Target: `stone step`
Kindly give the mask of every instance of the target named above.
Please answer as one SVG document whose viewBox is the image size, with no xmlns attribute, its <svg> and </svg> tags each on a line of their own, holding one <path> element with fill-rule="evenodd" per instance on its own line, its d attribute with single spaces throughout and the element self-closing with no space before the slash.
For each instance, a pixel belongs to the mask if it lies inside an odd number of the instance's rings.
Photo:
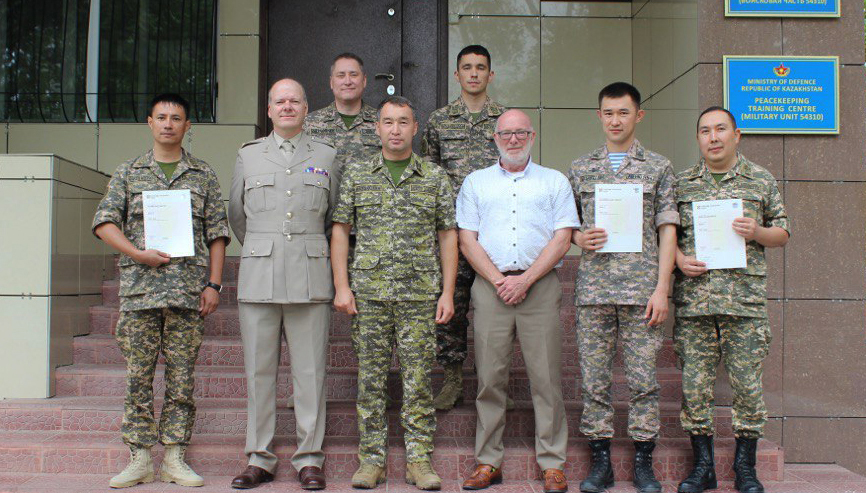
<svg viewBox="0 0 866 493">
<path fill-rule="evenodd" d="M 11 431 L 119 432 L 123 411 L 123 397 L 78 397 L 70 396 L 47 399 L 15 399 L 0 401 L 0 430 Z M 243 399 L 203 398 L 197 400 L 197 410 L 194 434 L 208 434 L 244 435 L 247 422 L 247 401 Z M 437 412 L 437 436 L 445 438 L 470 438 L 475 435 L 476 415 L 474 403 L 468 401 L 448 412 Z M 330 400 L 327 405 L 326 437 L 358 437 L 355 401 L 348 400 Z M 505 436 L 511 438 L 530 438 L 534 436 L 534 415 L 530 401 L 517 401 L 515 410 L 507 412 Z M 666 438 L 687 438 L 679 423 L 679 403 L 664 401 L 661 405 L 661 437 Z M 284 438 L 293 437 L 296 431 L 294 411 L 287 409 L 283 400 L 277 408 L 277 435 Z M 714 413 L 718 438 L 732 438 L 730 408 L 720 406 Z M 615 433 L 618 438 L 627 438 L 627 402 L 615 402 Z M 572 435 L 577 436 L 583 407 L 580 402 L 569 402 L 566 406 L 569 429 Z M 402 436 L 399 420 L 399 402 L 389 408 L 389 435 Z M 162 409 L 162 399 L 156 399 L 155 406 L 156 410 Z"/>
<path fill-rule="evenodd" d="M 126 386 L 124 365 L 95 365 L 75 364 L 56 369 L 56 396 L 124 396 Z M 217 398 L 246 398 L 246 380 L 242 368 L 226 366 L 205 366 L 196 369 L 195 396 Z M 328 399 L 355 399 L 357 392 L 357 375 L 355 370 L 336 368 L 328 372 L 326 382 Z M 662 401 L 679 402 L 682 395 L 680 371 L 670 368 L 661 368 L 658 372 L 658 379 L 661 389 L 660 394 Z M 524 371 L 514 370 L 511 376 L 508 388 L 509 395 L 516 401 L 530 400 L 529 380 Z M 574 401 L 579 398 L 580 380 L 576 375 L 566 373 L 562 380 L 562 390 L 565 401 Z M 612 396 L 614 401 L 626 401 L 630 397 L 625 376 L 619 372 L 613 375 Z M 477 376 L 467 371 L 464 375 L 464 400 L 474 399 L 477 391 Z M 280 372 L 277 381 L 277 398 L 284 398 L 291 393 L 291 381 L 289 372 Z M 388 380 L 388 392 L 394 400 L 399 399 L 402 391 L 398 372 L 392 371 Z M 157 369 L 154 384 L 156 396 L 164 392 L 163 369 L 161 365 Z M 438 391 L 442 384 L 441 370 L 435 369 L 432 378 L 434 391 Z"/>
<path fill-rule="evenodd" d="M 111 474 L 121 470 L 128 461 L 128 451 L 117 432 L 74 433 L 46 431 L 26 432 L 0 432 L 0 472 L 67 474 Z M 190 465 L 199 473 L 205 476 L 239 472 L 245 467 L 244 437 L 238 436 L 194 434 L 187 455 Z M 437 438 L 432 458 L 437 471 L 446 481 L 468 477 L 474 466 L 474 439 Z M 691 450 L 687 439 L 661 439 L 654 454 L 654 467 L 657 477 L 665 482 L 683 479 L 691 465 Z M 533 439 L 505 439 L 506 455 L 502 468 L 506 480 L 540 479 L 541 473 L 535 461 Z M 357 439 L 325 437 L 325 475 L 336 480 L 350 478 L 357 467 Z M 783 480 L 783 451 L 773 443 L 763 440 L 759 444 L 757 467 L 759 477 L 767 481 Z M 574 439 L 569 442 L 565 475 L 572 479 L 584 477 L 588 470 L 590 457 L 586 439 Z M 616 479 L 622 481 L 630 480 L 634 451 L 629 439 L 617 439 L 612 448 L 612 458 Z M 732 479 L 733 439 L 717 439 L 716 444 L 716 470 L 720 480 Z M 394 438 L 389 441 L 388 475 L 391 480 L 402 482 L 405 468 L 405 455 L 401 439 Z M 281 459 L 283 474 L 294 475 L 288 460 L 295 448 L 293 441 L 288 440 L 275 443 L 275 452 Z M 161 460 L 162 450 L 158 445 L 154 450 L 157 466 Z"/>
<path fill-rule="evenodd" d="M 12 491 L 20 493 L 85 493 L 117 491 L 108 488 L 109 479 L 113 474 L 88 474 L 7 473 L 0 476 L 0 491 Z M 796 493 L 861 493 L 866 490 L 866 479 L 834 464 L 796 464 L 795 466 L 815 467 L 817 471 L 824 472 L 824 467 L 838 468 L 838 476 L 860 478 L 855 481 L 834 481 L 824 478 L 813 481 L 805 481 L 794 477 L 780 481 L 768 481 L 761 477 L 767 492 Z M 255 492 L 269 492 L 302 491 L 298 485 L 296 476 L 278 469 L 276 481 L 258 487 Z M 226 493 L 234 476 L 225 472 L 205 476 L 205 485 L 195 489 L 195 493 Z M 504 484 L 489 491 L 493 493 L 542 491 L 542 481 L 534 480 L 509 480 Z M 164 493 L 168 491 L 187 491 L 178 486 L 156 482 L 138 485 L 132 490 L 136 493 Z M 418 493 L 418 489 L 403 482 L 402 478 L 393 478 L 376 491 L 398 493 Z M 328 479 L 326 492 L 331 493 L 357 493 L 358 489 L 353 489 L 349 479 Z M 634 493 L 635 489 L 630 481 L 620 481 L 606 491 L 609 493 Z M 462 491 L 462 479 L 442 481 L 442 491 L 453 492 Z M 711 493 L 738 493 L 732 481 L 719 481 L 719 487 Z M 663 492 L 675 492 L 680 478 L 674 481 L 662 481 Z M 568 478 L 571 483 L 571 491 L 576 491 L 580 478 Z M 786 464 L 786 471 L 793 466 Z"/>
<path fill-rule="evenodd" d="M 114 337 L 106 334 L 93 334 L 86 336 L 76 337 L 73 342 L 73 362 L 83 364 L 125 364 L 124 359 Z M 198 365 L 209 366 L 218 365 L 243 367 L 243 344 L 239 338 L 214 336 L 205 338 L 199 352 Z M 328 351 L 328 368 L 357 368 L 357 360 L 349 336 L 333 336 L 330 341 Z M 571 373 L 579 373 L 578 349 L 575 342 L 566 340 L 562 345 L 562 362 L 564 370 Z M 661 368 L 672 368 L 676 366 L 677 360 L 671 339 L 666 339 L 657 358 L 657 366 Z M 520 370 L 526 367 L 524 358 L 519 343 L 515 342 L 511 369 Z M 463 368 L 472 369 L 474 364 L 474 344 L 470 339 L 467 359 Z M 289 365 L 288 348 L 283 345 L 281 360 L 284 367 Z M 622 368 L 621 351 L 619 351 L 615 363 L 616 368 Z M 396 356 L 391 365 L 396 368 Z"/>
</svg>

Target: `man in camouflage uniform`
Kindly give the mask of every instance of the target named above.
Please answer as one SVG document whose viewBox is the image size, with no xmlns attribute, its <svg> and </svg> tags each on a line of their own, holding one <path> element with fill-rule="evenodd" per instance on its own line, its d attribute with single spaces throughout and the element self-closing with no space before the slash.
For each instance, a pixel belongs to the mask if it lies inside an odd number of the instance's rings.
<svg viewBox="0 0 866 493">
<path fill-rule="evenodd" d="M 93 233 L 120 252 L 120 316 L 116 330 L 117 339 L 127 363 L 127 387 L 122 428 L 123 441 L 131 448 L 131 461 L 124 471 L 110 480 L 110 487 L 121 488 L 155 480 L 150 448 L 159 440 L 166 450 L 161 469 L 161 480 L 188 486 L 202 486 L 204 481 L 184 462 L 185 449 L 190 440 L 195 417 L 194 386 L 194 367 L 204 330 L 203 318 L 217 308 L 226 245 L 230 241 L 225 209 L 216 175 L 207 163 L 190 155 L 181 146 L 184 134 L 191 127 L 188 118 L 189 104 L 177 94 L 162 94 L 152 101 L 148 122 L 154 137 L 153 149 L 145 154 L 120 165 L 113 175 L 93 220 Z M 171 258 L 169 254 L 145 247 L 143 191 L 189 190 L 191 198 L 194 256 Z M 165 358 L 165 399 L 158 427 L 154 419 L 152 382 L 160 350 Z"/>
<path fill-rule="evenodd" d="M 713 392 L 719 359 L 724 361 L 733 391 L 732 423 L 736 441 L 734 465 L 737 490 L 746 493 L 760 493 L 764 490 L 755 473 L 757 440 L 762 436 L 767 414 L 762 391 L 762 364 L 769 350 L 771 336 L 766 307 L 766 271 L 765 248 L 785 246 L 789 237 L 790 227 L 779 189 L 773 176 L 765 169 L 751 162 L 738 152 L 740 133 L 733 115 L 721 107 L 710 107 L 702 113 L 698 121 L 697 137 L 702 159 L 698 164 L 678 174 L 676 185 L 676 199 L 682 220 L 676 262 L 678 269 L 674 286 L 674 301 L 676 306 L 675 347 L 683 366 L 683 396 L 681 418 L 683 428 L 691 434 L 695 467 L 679 487 L 679 492 L 692 493 L 716 487 L 713 457 Z M 732 229 L 746 240 L 747 267 L 743 269 L 708 269 L 705 263 L 696 259 L 693 207 L 695 202 L 722 199 L 742 199 L 744 216 L 733 220 Z"/>
<path fill-rule="evenodd" d="M 310 135 L 328 143 L 337 150 L 337 161 L 343 165 L 364 162 L 381 153 L 381 142 L 376 132 L 375 126 L 377 118 L 376 109 L 363 102 L 362 98 L 366 83 L 363 61 L 360 57 L 352 53 L 343 53 L 336 56 L 331 66 L 330 87 L 334 95 L 334 102 L 325 107 L 310 113 L 306 118 L 304 124 L 305 131 Z"/>
<path fill-rule="evenodd" d="M 453 298 L 457 258 L 454 201 L 446 173 L 412 153 L 411 143 L 417 129 L 414 111 L 407 99 L 395 96 L 386 99 L 380 107 L 377 130 L 383 145 L 382 154 L 366 162 L 350 164 L 345 168 L 337 205 L 333 215 L 332 250 L 336 310 L 354 315 L 352 335 L 353 346 L 358 358 L 358 385 L 357 408 L 360 438 L 359 452 L 360 466 L 352 481 L 354 488 L 372 488 L 385 480 L 388 432 L 385 410 L 386 383 L 392 355 L 392 345 L 396 342 L 403 384 L 401 423 L 405 431 L 407 469 L 406 480 L 422 489 L 439 489 L 442 483 L 430 464 L 436 421 L 432 403 L 431 372 L 435 355 L 435 323 L 446 323 L 453 314 Z M 348 234 L 353 226 L 358 235 L 352 267 L 347 270 Z"/>
<path fill-rule="evenodd" d="M 465 178 L 472 172 L 496 164 L 499 155 L 493 139 L 496 120 L 505 110 L 502 105 L 490 99 L 487 94 L 487 86 L 494 76 L 491 66 L 491 57 L 487 49 L 478 45 L 471 45 L 462 49 L 457 56 L 457 69 L 454 74 L 461 87 L 460 97 L 431 114 L 422 142 L 421 152 L 428 160 L 444 169 L 450 179 L 455 198 Z M 464 257 L 460 254 L 454 300 L 455 314 L 449 323 L 437 325 L 437 360 L 445 371 L 445 381 L 441 392 L 433 402 L 437 410 L 449 410 L 463 399 L 462 367 L 467 355 L 467 336 L 470 289 L 476 274 Z"/>
<path fill-rule="evenodd" d="M 643 119 L 639 91 L 629 84 L 619 81 L 603 88 L 599 94 L 599 115 L 606 137 L 606 145 L 575 160 L 569 173 L 583 227 L 574 233 L 573 242 L 582 248 L 575 290 L 575 303 L 577 307 L 577 337 L 582 373 L 583 412 L 580 429 L 590 440 L 592 466 L 589 475 L 580 485 L 581 491 L 600 492 L 614 483 L 610 459 L 610 443 L 614 433 L 613 423 L 614 411 L 611 399 L 612 363 L 616 350 L 617 334 L 621 336 L 626 374 L 630 392 L 628 434 L 634 440 L 635 452 L 634 485 L 642 492 L 661 492 L 661 486 L 654 476 L 652 468 L 652 452 L 659 433 L 659 386 L 656 376 L 656 355 L 662 344 L 664 323 L 668 312 L 668 295 L 676 245 L 676 227 L 680 220 L 674 200 L 674 172 L 668 159 L 643 147 L 634 137 L 636 125 Z M 643 196 L 642 247 L 640 252 L 626 253 L 599 252 L 608 239 L 605 230 L 595 226 L 595 187 L 602 184 L 640 184 Z"/>
</svg>

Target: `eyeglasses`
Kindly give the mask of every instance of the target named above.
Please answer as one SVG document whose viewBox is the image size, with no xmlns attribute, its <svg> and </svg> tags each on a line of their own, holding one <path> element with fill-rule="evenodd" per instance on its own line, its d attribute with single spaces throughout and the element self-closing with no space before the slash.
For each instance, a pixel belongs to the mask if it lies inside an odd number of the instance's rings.
<svg viewBox="0 0 866 493">
<path fill-rule="evenodd" d="M 510 140 L 512 136 L 516 136 L 518 140 L 522 141 L 527 139 L 533 132 L 528 130 L 518 130 L 516 131 L 504 131 L 496 132 L 500 139 L 506 141 Z"/>
</svg>

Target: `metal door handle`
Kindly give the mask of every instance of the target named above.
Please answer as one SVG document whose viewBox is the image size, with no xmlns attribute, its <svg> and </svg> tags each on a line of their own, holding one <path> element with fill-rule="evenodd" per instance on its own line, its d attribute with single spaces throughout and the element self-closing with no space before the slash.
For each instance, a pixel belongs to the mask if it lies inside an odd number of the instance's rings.
<svg viewBox="0 0 866 493">
<path fill-rule="evenodd" d="M 378 73 L 373 77 L 376 79 L 386 79 L 389 81 L 393 81 L 394 79 L 395 78 L 393 74 L 385 73 Z"/>
</svg>

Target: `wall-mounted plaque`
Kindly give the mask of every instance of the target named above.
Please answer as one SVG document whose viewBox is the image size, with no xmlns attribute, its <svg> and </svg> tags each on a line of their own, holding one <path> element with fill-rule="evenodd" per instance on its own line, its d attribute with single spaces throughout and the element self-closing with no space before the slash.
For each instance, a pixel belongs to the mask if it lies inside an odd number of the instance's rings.
<svg viewBox="0 0 866 493">
<path fill-rule="evenodd" d="M 792 134 L 839 134 L 839 58 L 835 56 L 788 56 L 774 57 L 752 56 L 724 56 L 724 105 L 737 119 L 738 126 L 743 133 Z"/>
<path fill-rule="evenodd" d="M 840 17 L 840 0 L 725 0 L 725 16 L 766 17 Z"/>
</svg>

